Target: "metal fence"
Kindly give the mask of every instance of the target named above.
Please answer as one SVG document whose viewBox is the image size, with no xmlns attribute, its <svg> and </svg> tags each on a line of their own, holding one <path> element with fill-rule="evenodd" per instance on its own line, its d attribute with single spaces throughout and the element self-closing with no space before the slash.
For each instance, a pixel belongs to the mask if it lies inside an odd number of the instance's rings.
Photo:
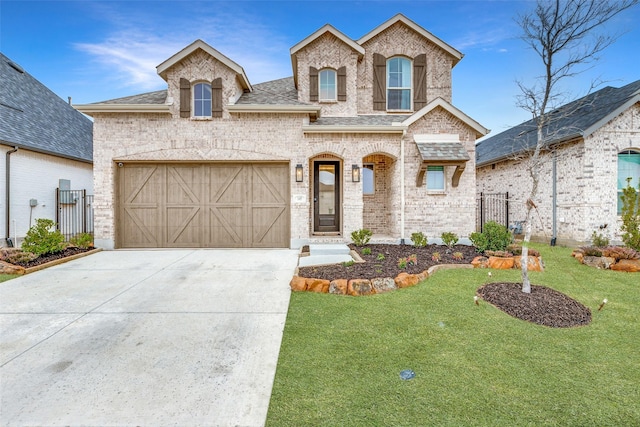
<svg viewBox="0 0 640 427">
<path fill-rule="evenodd" d="M 477 217 L 476 231 L 483 231 L 484 224 L 490 221 L 494 221 L 507 227 L 509 227 L 509 193 L 480 193 L 480 197 L 477 200 Z"/>
<path fill-rule="evenodd" d="M 93 234 L 94 228 L 93 195 L 87 195 L 85 190 L 60 190 L 59 187 L 56 191 L 56 222 L 58 230 L 64 235 L 67 241 L 73 237 L 80 233 L 86 233 Z"/>
</svg>

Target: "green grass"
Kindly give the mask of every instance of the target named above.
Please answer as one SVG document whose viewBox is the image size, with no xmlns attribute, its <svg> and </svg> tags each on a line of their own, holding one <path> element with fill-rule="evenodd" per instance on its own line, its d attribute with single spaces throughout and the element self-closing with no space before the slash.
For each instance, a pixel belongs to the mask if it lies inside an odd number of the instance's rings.
<svg viewBox="0 0 640 427">
<path fill-rule="evenodd" d="M 465 426 L 482 425 L 567 426 L 640 425 L 640 274 L 596 270 L 579 264 L 570 255 L 571 249 L 536 245 L 547 265 L 544 273 L 530 273 L 533 284 L 544 285 L 569 295 L 592 309 L 593 319 L 589 326 L 567 329 L 553 329 L 513 318 L 484 302 L 477 306 L 472 302 L 476 288 L 487 282 L 520 281 L 519 271 L 493 271 L 490 279 L 485 269 L 440 271 L 416 287 L 368 297 L 353 297 L 308 293 L 293 293 L 287 319 L 267 421 L 268 426 Z M 416 372 L 415 379 L 404 381 L 399 375 L 406 368 Z M 596 311 L 604 297 L 610 301 L 601 312 Z"/>
<path fill-rule="evenodd" d="M 19 275 L 1 274 L 0 275 L 0 282 L 3 282 L 14 278 L 19 277 Z"/>
</svg>

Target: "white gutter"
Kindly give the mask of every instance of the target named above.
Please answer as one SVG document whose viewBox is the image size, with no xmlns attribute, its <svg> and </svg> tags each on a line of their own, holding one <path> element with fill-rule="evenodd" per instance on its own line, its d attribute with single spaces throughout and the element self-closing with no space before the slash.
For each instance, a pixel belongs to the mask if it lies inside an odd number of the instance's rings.
<svg viewBox="0 0 640 427">
<path fill-rule="evenodd" d="M 94 113 L 170 113 L 170 104 L 87 104 L 79 105 L 81 104 L 72 106 L 77 110 L 90 116 Z"/>
<path fill-rule="evenodd" d="M 321 110 L 321 106 L 305 105 L 273 105 L 251 104 L 233 104 L 226 107 L 231 114 L 235 112 L 242 113 L 314 113 L 319 116 Z"/>
<path fill-rule="evenodd" d="M 373 125 L 367 126 L 355 126 L 333 125 L 304 125 L 302 129 L 304 133 L 363 133 L 386 134 L 398 134 L 406 132 L 406 127 L 402 126 L 377 126 Z"/>
</svg>

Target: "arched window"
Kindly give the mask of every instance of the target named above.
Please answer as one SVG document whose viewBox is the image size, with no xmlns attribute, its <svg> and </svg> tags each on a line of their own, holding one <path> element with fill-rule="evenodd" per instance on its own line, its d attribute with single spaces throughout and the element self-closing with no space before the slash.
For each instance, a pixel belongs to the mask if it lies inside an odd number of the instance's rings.
<svg viewBox="0 0 640 427">
<path fill-rule="evenodd" d="M 331 69 L 324 69 L 319 72 L 319 89 L 320 101 L 334 101 L 337 99 L 336 94 L 336 71 Z"/>
<path fill-rule="evenodd" d="M 410 59 L 402 57 L 395 57 L 387 60 L 387 110 L 411 110 L 411 94 L 412 68 Z"/>
<path fill-rule="evenodd" d="M 629 177 L 631 179 L 629 182 L 631 186 L 637 189 L 640 181 L 640 152 L 635 150 L 626 150 L 618 153 L 618 173 L 617 180 L 618 202 L 617 212 L 621 215 L 622 209 L 622 202 L 621 198 L 623 190 L 627 185 Z"/>
<path fill-rule="evenodd" d="M 193 109 L 195 117 L 211 117 L 212 113 L 212 95 L 211 84 L 207 83 L 198 83 L 193 86 L 193 92 L 194 94 L 193 99 L 194 107 Z"/>
</svg>

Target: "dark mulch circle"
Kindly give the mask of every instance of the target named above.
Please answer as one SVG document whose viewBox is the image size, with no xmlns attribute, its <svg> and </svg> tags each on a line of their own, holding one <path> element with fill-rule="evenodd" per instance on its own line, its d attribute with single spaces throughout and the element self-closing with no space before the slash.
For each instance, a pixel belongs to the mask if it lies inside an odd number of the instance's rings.
<svg viewBox="0 0 640 427">
<path fill-rule="evenodd" d="M 563 328 L 588 325 L 592 318 L 590 309 L 575 300 L 564 294 L 544 286 L 532 285 L 530 294 L 522 293 L 522 283 L 492 283 L 481 286 L 477 291 L 478 296 L 501 310 L 514 317 L 537 324 L 557 328 Z"/>
<path fill-rule="evenodd" d="M 25 268 L 29 268 L 37 266 L 55 260 L 64 258 L 89 251 L 94 248 L 85 249 L 77 247 L 69 247 L 58 253 L 42 255 L 35 259 L 31 261 L 27 262 L 18 262 L 14 264 L 21 266 Z"/>
<path fill-rule="evenodd" d="M 451 249 L 443 245 L 428 245 L 422 248 L 415 247 L 411 245 L 379 244 L 369 244 L 362 247 L 350 245 L 351 249 L 355 250 L 365 262 L 351 265 L 336 264 L 323 266 L 304 267 L 299 269 L 299 276 L 303 277 L 329 280 L 344 279 L 348 280 L 357 278 L 366 279 L 389 277 L 394 278 L 400 273 L 418 274 L 437 264 L 469 264 L 478 254 L 473 246 L 465 245 L 456 245 Z M 399 259 L 407 257 L 411 255 L 416 255 L 417 265 L 407 265 L 404 269 L 398 266 Z M 370 248 L 371 254 L 363 255 L 363 248 Z M 440 260 L 434 260 L 433 253 L 439 253 Z M 460 259 L 453 257 L 457 252 Z"/>
</svg>

